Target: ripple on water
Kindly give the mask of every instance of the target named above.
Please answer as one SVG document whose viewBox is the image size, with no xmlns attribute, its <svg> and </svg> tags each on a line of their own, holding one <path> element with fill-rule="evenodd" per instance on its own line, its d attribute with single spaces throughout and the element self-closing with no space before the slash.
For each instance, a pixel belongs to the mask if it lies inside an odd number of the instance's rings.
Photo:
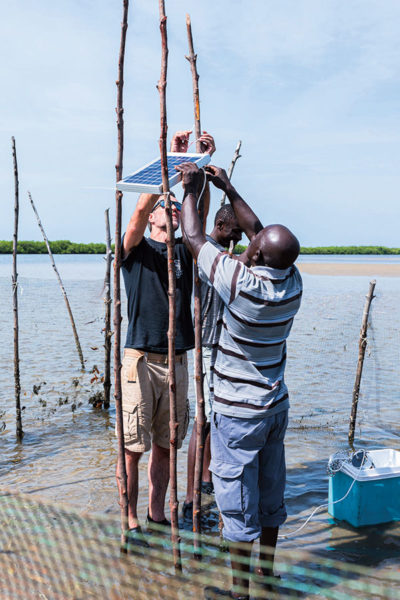
<svg viewBox="0 0 400 600">
<path fill-rule="evenodd" d="M 1 320 L 0 374 L 3 402 L 0 412 L 0 422 L 6 422 L 6 429 L 0 433 L 0 473 L 3 485 L 21 491 L 38 494 L 56 502 L 64 502 L 80 510 L 119 514 L 115 481 L 116 440 L 114 435 L 115 411 L 94 410 L 88 402 L 90 396 L 102 387 L 98 381 L 93 381 L 93 366 L 97 365 L 101 376 L 103 361 L 103 306 L 102 296 L 103 260 L 96 257 L 56 259 L 65 275 L 65 281 L 86 361 L 86 373 L 81 372 L 62 295 L 44 256 L 38 262 L 31 258 L 20 265 L 20 348 L 24 438 L 22 445 L 14 440 L 14 416 L 12 312 L 8 263 L 0 261 L 0 298 L 6 318 Z M 330 454 L 346 446 L 348 423 L 358 352 L 358 338 L 365 295 L 368 289 L 368 278 L 304 276 L 305 288 L 302 308 L 294 324 L 288 347 L 287 381 L 291 395 L 290 423 L 286 438 L 288 522 L 281 531 L 297 529 L 303 523 L 313 508 L 326 502 L 328 482 L 326 463 Z M 363 447 L 399 447 L 400 346 L 398 333 L 400 329 L 400 282 L 395 278 L 377 281 L 377 297 L 374 301 L 360 396 L 356 444 Z M 307 548 L 320 554 L 373 566 L 379 573 L 397 562 L 399 557 L 399 527 L 396 523 L 359 531 L 343 523 L 334 523 L 326 511 L 320 511 L 296 537 L 280 540 L 280 548 Z M 182 505 L 185 496 L 187 447 L 190 431 L 178 456 L 178 494 Z M 144 521 L 147 511 L 147 455 L 140 464 L 141 487 L 138 507 L 140 518 Z M 215 504 L 210 504 L 205 516 L 205 529 L 218 534 L 218 516 Z M 191 383 L 190 395 L 193 409 L 193 387 Z M 125 317 L 122 324 L 124 339 L 126 324 Z M 36 394 L 33 385 L 41 387 Z"/>
</svg>

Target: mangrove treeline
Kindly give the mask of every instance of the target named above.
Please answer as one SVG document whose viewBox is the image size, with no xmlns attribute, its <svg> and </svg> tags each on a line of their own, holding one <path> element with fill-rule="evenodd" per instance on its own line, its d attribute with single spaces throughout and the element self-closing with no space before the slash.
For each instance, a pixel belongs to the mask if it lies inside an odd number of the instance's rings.
<svg viewBox="0 0 400 600">
<path fill-rule="evenodd" d="M 316 254 L 321 255 L 330 255 L 334 254 L 343 255 L 400 255 L 400 248 L 391 248 L 383 246 L 327 246 L 325 247 L 301 247 L 301 254 L 308 255 Z M 77 243 L 66 240 L 49 241 L 53 254 L 106 254 L 106 247 L 105 243 Z M 47 254 L 47 249 L 45 243 L 37 241 L 18 241 L 18 253 L 23 254 Z M 12 254 L 12 241 L 0 241 L 0 254 Z M 245 250 L 246 246 L 239 244 L 235 248 L 235 253 L 239 254 Z"/>
<path fill-rule="evenodd" d="M 49 241 L 51 250 L 53 254 L 106 254 L 106 247 L 105 243 L 77 243 L 66 240 Z M 47 250 L 45 242 L 33 241 L 18 241 L 17 246 L 18 253 L 23 254 L 46 254 Z M 12 254 L 12 241 L 0 241 L 0 254 Z"/>
</svg>

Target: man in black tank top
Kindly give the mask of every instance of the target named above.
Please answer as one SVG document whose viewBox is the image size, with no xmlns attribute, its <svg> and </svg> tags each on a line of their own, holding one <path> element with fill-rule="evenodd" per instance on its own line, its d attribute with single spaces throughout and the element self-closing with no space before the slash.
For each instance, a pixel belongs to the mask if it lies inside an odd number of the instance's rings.
<svg viewBox="0 0 400 600">
<path fill-rule="evenodd" d="M 124 236 L 122 244 L 122 270 L 127 296 L 128 328 L 121 374 L 126 468 L 127 468 L 129 538 L 132 543 L 145 545 L 137 515 L 138 483 L 138 463 L 143 453 L 151 449 L 148 468 L 149 484 L 148 530 L 153 522 L 169 526 L 164 510 L 165 498 L 169 480 L 169 406 L 168 371 L 168 340 L 167 336 L 169 315 L 168 297 L 167 238 L 164 196 L 141 194 Z M 189 409 L 187 397 L 188 381 L 186 352 L 194 347 L 194 335 L 191 311 L 192 277 L 192 259 L 181 238 L 176 238 L 175 243 L 176 304 L 176 391 L 178 430 L 178 448 L 180 448 L 187 431 L 189 416 Z M 171 152 L 186 152 L 190 131 L 175 133 L 171 146 Z M 179 227 L 181 206 L 171 191 L 173 230 Z M 215 150 L 214 139 L 205 132 L 200 139 L 203 144 L 203 151 L 212 154 Z M 148 224 L 150 229 L 150 237 L 143 237 Z"/>
</svg>

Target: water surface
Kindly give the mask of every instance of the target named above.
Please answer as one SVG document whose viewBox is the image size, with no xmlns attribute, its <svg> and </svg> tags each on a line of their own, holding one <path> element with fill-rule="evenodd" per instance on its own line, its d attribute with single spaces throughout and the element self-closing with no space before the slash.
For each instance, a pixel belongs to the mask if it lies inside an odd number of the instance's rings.
<svg viewBox="0 0 400 600">
<path fill-rule="evenodd" d="M 86 362 L 86 372 L 81 372 L 65 304 L 47 255 L 19 256 L 20 363 L 22 392 L 24 440 L 21 445 L 15 442 L 11 273 L 11 255 L 0 258 L 0 298 L 2 307 L 0 360 L 1 418 L 4 429 L 0 434 L 0 474 L 2 486 L 66 504 L 80 511 L 119 514 L 114 474 L 116 451 L 114 406 L 109 412 L 93 409 L 88 399 L 102 389 L 100 381 L 103 368 L 103 326 L 104 306 L 102 295 L 105 262 L 100 255 L 55 256 L 71 303 Z M 346 446 L 348 425 L 358 352 L 358 340 L 363 308 L 369 282 L 369 277 L 343 277 L 304 275 L 304 298 L 288 344 L 287 381 L 291 397 L 290 424 L 286 439 L 288 520 L 281 533 L 298 529 L 314 507 L 327 503 L 328 481 L 326 466 L 329 455 Z M 356 446 L 371 448 L 385 447 L 399 449 L 400 349 L 400 278 L 378 278 L 371 314 L 356 433 Z M 280 546 L 307 549 L 325 556 L 372 566 L 380 573 L 390 572 L 398 562 L 400 554 L 400 529 L 397 523 L 357 530 L 344 523 L 337 523 L 322 509 L 299 534 L 280 541 Z M 182 505 L 185 493 L 187 448 L 190 430 L 178 459 L 179 499 Z M 147 510 L 146 457 L 141 464 L 140 515 L 144 521 Z M 216 532 L 216 511 L 211 504 L 208 526 Z M 399 257 L 363 257 L 356 260 L 399 261 Z M 122 340 L 126 332 L 125 299 L 123 294 Z M 330 261 L 334 258 L 305 256 L 304 260 Z M 334 259 L 350 261 L 356 258 L 347 256 Z M 193 388 L 191 384 L 190 395 L 193 413 Z"/>
</svg>

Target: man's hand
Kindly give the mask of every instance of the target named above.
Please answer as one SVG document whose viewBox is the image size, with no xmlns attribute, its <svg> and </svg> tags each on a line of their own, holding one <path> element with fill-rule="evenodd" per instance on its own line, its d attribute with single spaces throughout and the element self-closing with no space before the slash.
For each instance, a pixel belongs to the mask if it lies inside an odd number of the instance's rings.
<svg viewBox="0 0 400 600">
<path fill-rule="evenodd" d="M 188 148 L 189 138 L 192 131 L 190 130 L 185 130 L 183 131 L 179 131 L 175 133 L 172 139 L 171 144 L 170 151 L 180 153 L 186 153 Z"/>
<path fill-rule="evenodd" d="M 208 180 L 209 180 L 218 188 L 224 191 L 231 185 L 229 179 L 225 170 L 221 168 L 217 167 L 213 165 L 207 165 L 205 168 Z"/>
<path fill-rule="evenodd" d="M 202 153 L 206 153 L 212 156 L 216 149 L 214 138 L 208 133 L 204 130 L 203 133 L 200 137 L 198 141 L 202 142 L 201 143 L 201 151 Z"/>
<path fill-rule="evenodd" d="M 185 195 L 191 193 L 198 194 L 204 182 L 204 175 L 194 163 L 182 163 L 174 168 L 182 174 L 182 185 L 184 189 Z"/>
</svg>

